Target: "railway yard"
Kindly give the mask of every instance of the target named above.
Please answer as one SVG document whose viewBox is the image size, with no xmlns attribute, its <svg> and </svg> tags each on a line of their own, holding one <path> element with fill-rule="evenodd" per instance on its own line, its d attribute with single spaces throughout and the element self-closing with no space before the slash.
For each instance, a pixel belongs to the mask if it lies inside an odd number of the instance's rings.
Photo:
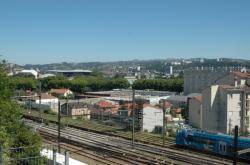
<svg viewBox="0 0 250 165">
<path fill-rule="evenodd" d="M 125 138 L 97 133 L 89 131 L 81 130 L 76 128 L 68 127 L 63 128 L 65 129 L 61 129 L 61 133 L 60 144 L 61 149 L 66 149 L 70 152 L 72 157 L 75 157 L 80 160 L 83 159 L 93 162 L 88 164 L 109 164 L 113 165 L 118 164 L 134 164 L 138 165 L 145 164 L 193 164 L 197 165 L 204 164 L 212 165 L 219 164 L 223 164 L 227 165 L 232 164 L 232 160 L 224 158 L 219 157 L 214 155 L 209 155 L 192 151 L 186 149 L 175 147 L 175 141 L 170 139 L 166 141 L 165 147 L 158 146 L 150 144 L 144 144 L 136 141 L 133 149 L 131 145 L 131 141 Z M 58 133 L 56 124 L 51 124 L 47 125 L 30 120 L 25 120 L 25 123 L 40 132 L 40 133 L 44 138 L 44 143 L 53 145 L 57 145 Z"/>
</svg>

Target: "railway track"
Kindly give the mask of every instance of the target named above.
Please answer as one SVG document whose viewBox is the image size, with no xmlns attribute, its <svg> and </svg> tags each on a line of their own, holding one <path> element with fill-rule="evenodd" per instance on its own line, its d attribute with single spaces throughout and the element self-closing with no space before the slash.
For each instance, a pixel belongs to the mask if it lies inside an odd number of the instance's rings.
<svg viewBox="0 0 250 165">
<path fill-rule="evenodd" d="M 105 157 L 101 156 L 102 157 L 99 156 L 100 159 L 105 159 L 108 161 L 102 161 L 95 159 L 99 162 L 101 162 L 105 164 L 125 164 L 132 164 L 136 165 L 151 164 L 166 164 L 164 163 L 159 163 L 155 160 L 153 160 L 150 158 L 143 158 L 143 160 L 141 155 L 132 154 L 127 152 L 121 151 L 118 149 L 113 148 L 105 146 L 105 148 L 102 147 L 104 146 L 96 146 L 95 143 L 92 143 L 88 141 L 81 139 L 76 139 L 73 141 L 71 141 L 71 144 L 68 144 L 62 143 L 59 145 L 63 148 L 64 148 L 68 149 L 72 151 L 72 148 L 77 148 L 81 147 L 86 149 L 91 150 L 96 152 L 96 154 L 91 154 L 91 156 L 97 156 L 101 151 L 101 155 L 106 155 Z M 41 135 L 47 139 L 57 139 L 57 136 L 50 132 L 50 133 L 42 131 L 40 131 Z M 62 134 L 62 136 L 61 140 L 64 142 L 69 142 L 68 139 L 66 139 Z M 114 160 L 111 159 L 116 159 L 116 161 Z M 78 141 L 81 140 L 81 142 Z M 85 153 L 87 152 L 85 151 L 84 151 Z M 71 147 L 74 146 L 76 147 Z M 87 144 L 88 142 L 88 146 Z"/>
<path fill-rule="evenodd" d="M 75 154 L 78 158 L 79 156 L 81 157 L 90 159 L 99 164 L 102 164 L 107 165 L 105 164 L 114 165 L 122 165 L 122 163 L 119 163 L 111 160 L 107 160 L 107 159 L 100 155 L 92 154 L 94 153 L 88 152 L 86 151 L 81 148 L 71 145 L 67 145 L 63 143 L 62 145 L 61 143 L 61 148 L 66 150 L 70 152 L 70 154 L 74 156 Z M 49 144 L 55 146 L 57 145 L 55 138 L 47 134 L 45 134 L 41 132 L 42 137 L 44 137 L 44 139 L 43 141 L 47 144 Z"/>
<path fill-rule="evenodd" d="M 177 164 L 207 164 L 211 165 L 218 164 L 232 164 L 227 162 L 222 162 L 221 160 L 217 160 L 210 158 L 195 155 L 181 151 L 171 149 L 167 148 L 162 148 L 154 146 L 144 144 L 136 143 L 135 146 L 136 150 L 131 150 L 131 145 L 130 141 L 118 139 L 119 138 L 110 137 L 106 135 L 102 135 L 91 133 L 89 134 L 85 132 L 77 130 L 70 129 L 62 130 L 61 134 L 65 141 L 73 143 L 77 145 L 91 146 L 93 148 L 100 149 L 109 153 L 112 153 L 114 157 L 118 158 L 124 157 L 127 159 L 123 161 L 132 161 L 130 160 L 136 161 L 132 164 L 140 163 L 145 164 L 170 164 L 174 162 Z M 45 132 L 49 132 L 55 136 L 58 134 L 56 128 L 43 126 L 40 130 Z"/>
</svg>

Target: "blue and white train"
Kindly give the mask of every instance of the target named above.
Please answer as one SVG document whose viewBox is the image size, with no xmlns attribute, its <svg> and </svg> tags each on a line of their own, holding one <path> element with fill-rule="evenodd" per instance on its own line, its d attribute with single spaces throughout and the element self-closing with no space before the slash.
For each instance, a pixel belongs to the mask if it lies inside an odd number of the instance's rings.
<svg viewBox="0 0 250 165">
<path fill-rule="evenodd" d="M 204 151 L 209 151 L 218 154 L 232 157 L 233 155 L 234 137 L 230 135 L 218 133 L 213 133 L 192 129 L 184 129 L 177 133 L 176 138 L 176 145 L 183 146 Z M 238 140 L 238 150 L 241 150 L 250 148 L 250 138 L 243 137 L 239 137 Z M 249 160 L 250 162 L 250 153 L 246 153 L 239 156 L 242 159 Z"/>
</svg>

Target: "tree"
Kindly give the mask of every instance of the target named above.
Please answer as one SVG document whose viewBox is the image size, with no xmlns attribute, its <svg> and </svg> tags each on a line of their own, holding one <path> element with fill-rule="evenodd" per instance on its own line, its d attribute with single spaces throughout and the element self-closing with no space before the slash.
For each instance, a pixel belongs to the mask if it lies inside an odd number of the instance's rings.
<svg viewBox="0 0 250 165">
<path fill-rule="evenodd" d="M 171 78 L 169 79 L 147 79 L 149 80 L 144 79 L 136 80 L 133 84 L 133 88 L 136 89 L 142 90 L 145 89 L 150 89 L 166 91 L 172 91 L 177 92 L 179 93 L 183 91 L 183 86 L 184 82 L 182 78 Z"/>
<path fill-rule="evenodd" d="M 10 148 L 21 147 L 26 147 L 35 146 L 37 147 L 33 148 L 33 152 L 26 152 L 28 151 L 23 152 L 24 155 L 29 156 L 39 155 L 40 150 L 41 146 L 41 140 L 40 136 L 36 133 L 32 133 L 30 129 L 30 128 L 25 125 L 24 124 L 21 119 L 21 115 L 19 106 L 11 99 L 13 95 L 15 87 L 15 83 L 13 83 L 13 79 L 10 79 L 7 75 L 5 70 L 5 66 L 4 64 L 0 62 L 0 94 L 1 92 L 0 99 L 0 144 L 4 149 L 5 150 L 4 155 L 3 154 L 5 160 L 6 159 L 17 157 L 17 154 L 14 152 L 10 152 Z"/>
<path fill-rule="evenodd" d="M 37 82 L 34 78 L 30 77 L 14 77 L 13 80 L 12 80 L 15 86 L 15 88 L 21 90 L 19 89 L 26 90 L 31 90 L 36 89 L 36 86 Z"/>
</svg>

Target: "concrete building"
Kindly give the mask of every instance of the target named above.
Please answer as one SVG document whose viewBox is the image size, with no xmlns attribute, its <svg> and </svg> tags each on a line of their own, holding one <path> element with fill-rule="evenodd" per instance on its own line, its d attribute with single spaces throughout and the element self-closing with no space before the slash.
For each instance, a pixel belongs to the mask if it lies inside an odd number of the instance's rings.
<svg viewBox="0 0 250 165">
<path fill-rule="evenodd" d="M 200 128 L 202 127 L 201 123 L 201 119 L 202 113 L 201 115 L 202 111 L 201 113 L 202 107 L 202 96 L 200 95 L 201 96 L 192 97 L 188 98 L 188 106 L 189 104 L 188 110 L 188 114 L 189 112 L 188 117 L 189 125 L 191 125 L 191 126 L 196 128 Z"/>
<path fill-rule="evenodd" d="M 249 111 L 250 107 L 250 88 L 244 85 L 237 85 L 236 81 L 235 86 L 227 85 L 213 85 L 202 92 L 202 105 L 200 108 L 200 103 L 193 101 L 189 102 L 189 111 L 190 109 L 189 118 L 189 122 L 191 126 L 197 127 L 203 130 L 232 134 L 235 125 L 238 125 L 241 135 L 249 135 L 250 131 L 250 121 L 249 123 L 250 113 Z"/>
<path fill-rule="evenodd" d="M 86 119 L 90 119 L 90 111 L 87 106 L 87 105 L 81 102 L 68 102 L 70 103 L 65 103 L 61 105 L 61 113 L 62 115 L 69 116 L 73 118 L 81 117 Z"/>
<path fill-rule="evenodd" d="M 30 100 L 27 100 L 27 104 L 30 104 L 31 107 L 36 109 L 40 109 L 41 108 L 43 110 L 50 109 L 54 112 L 58 112 L 58 98 L 57 98 L 46 93 L 41 93 L 41 107 L 40 104 L 40 99 L 39 95 L 32 96 Z"/>
<path fill-rule="evenodd" d="M 67 77 L 72 77 L 76 76 L 89 75 L 93 72 L 89 70 L 83 70 L 80 69 L 76 70 L 50 70 L 47 72 L 55 74 L 63 75 Z"/>
<path fill-rule="evenodd" d="M 184 94 L 187 95 L 191 93 L 200 93 L 205 89 L 212 85 L 217 85 L 215 84 L 222 85 L 234 85 L 236 79 L 240 85 L 240 81 L 244 79 L 249 83 L 250 75 L 250 74 L 246 72 L 235 71 L 231 72 L 228 70 L 207 70 L 200 69 L 202 70 L 186 70 L 184 73 Z"/>
</svg>

